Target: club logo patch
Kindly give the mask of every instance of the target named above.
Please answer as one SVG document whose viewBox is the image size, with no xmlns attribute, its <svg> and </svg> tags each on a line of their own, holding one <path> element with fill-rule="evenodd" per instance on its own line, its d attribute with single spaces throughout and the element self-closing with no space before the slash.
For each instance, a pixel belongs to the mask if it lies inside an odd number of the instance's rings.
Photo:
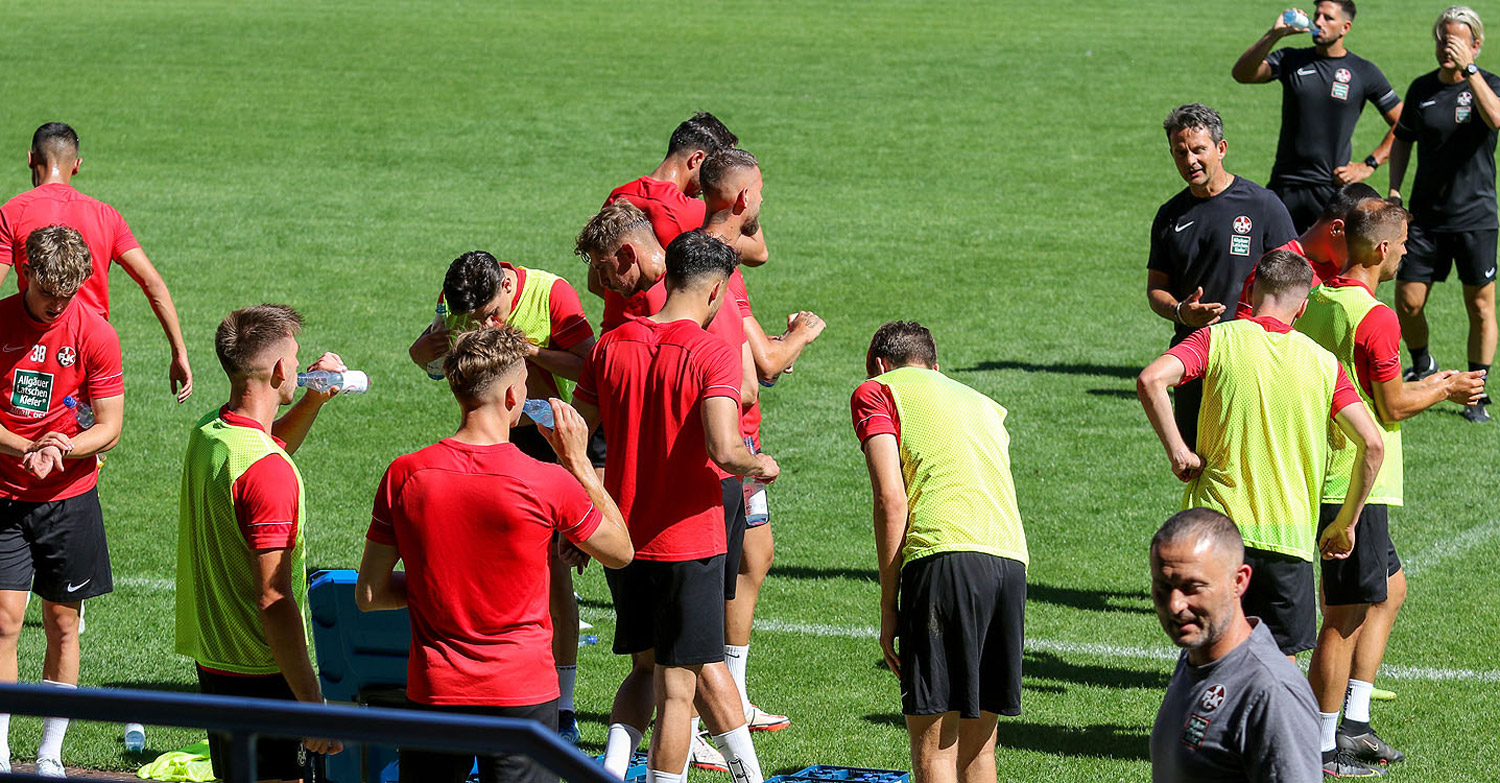
<svg viewBox="0 0 1500 783">
<path fill-rule="evenodd" d="M 1455 109 L 1455 123 L 1466 123 L 1471 119 L 1472 107 L 1468 106 L 1457 106 Z"/>
<path fill-rule="evenodd" d="M 65 346 L 60 348 L 56 356 L 57 362 L 63 367 L 70 367 L 77 361 L 77 355 L 75 349 L 70 346 Z"/>
<path fill-rule="evenodd" d="M 1472 93 L 1465 91 L 1457 96 L 1457 104 L 1460 106 L 1471 106 L 1473 99 Z"/>
<path fill-rule="evenodd" d="M 40 363 L 45 361 L 47 348 L 41 344 L 35 344 L 32 348 L 28 358 L 30 361 Z"/>
<path fill-rule="evenodd" d="M 1251 253 L 1251 241 L 1249 237 L 1236 235 L 1230 237 L 1230 254 L 1237 256 L 1249 256 Z"/>
<path fill-rule="evenodd" d="M 1234 231 L 1238 234 L 1248 234 L 1252 228 L 1252 222 L 1248 216 L 1241 215 L 1235 218 L 1232 225 Z"/>
<path fill-rule="evenodd" d="M 1185 724 L 1180 739 L 1183 745 L 1196 749 L 1200 747 L 1211 721 L 1204 717 L 1197 714 L 1191 714 Z"/>
<path fill-rule="evenodd" d="M 1334 79 L 1338 82 L 1348 84 L 1352 79 L 1352 74 L 1348 69 L 1340 68 L 1335 73 Z"/>
<path fill-rule="evenodd" d="M 28 370 L 16 369 L 14 376 L 10 403 L 12 408 L 32 418 L 42 418 L 49 410 L 54 376 L 50 373 Z"/>
<path fill-rule="evenodd" d="M 1347 101 L 1349 94 L 1349 86 L 1347 83 L 1335 82 L 1332 86 L 1331 93 L 1331 97 L 1340 100 Z"/>
<path fill-rule="evenodd" d="M 1218 709 L 1224 703 L 1226 696 L 1226 688 L 1221 684 L 1215 684 L 1206 689 L 1201 695 L 1199 703 L 1200 708 L 1206 713 L 1210 713 Z"/>
</svg>

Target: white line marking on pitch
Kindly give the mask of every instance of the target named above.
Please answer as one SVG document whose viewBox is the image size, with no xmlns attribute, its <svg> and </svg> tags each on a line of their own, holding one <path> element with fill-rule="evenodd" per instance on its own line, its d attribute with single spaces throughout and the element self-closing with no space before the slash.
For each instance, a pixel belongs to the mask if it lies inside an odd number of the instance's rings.
<svg viewBox="0 0 1500 783">
<path fill-rule="evenodd" d="M 1402 567 L 1408 576 L 1414 576 L 1426 569 L 1434 567 L 1445 561 L 1463 554 L 1500 532 L 1500 518 L 1487 523 L 1478 525 L 1452 538 L 1442 540 L 1417 557 L 1403 561 Z"/>
<path fill-rule="evenodd" d="M 1025 646 L 1027 650 L 1113 658 L 1131 658 L 1162 661 L 1175 661 L 1179 654 L 1171 648 L 1153 648 L 1094 643 L 1085 643 L 1043 639 L 1026 639 Z M 1465 669 L 1449 669 L 1385 664 L 1381 670 L 1381 676 L 1401 680 L 1450 681 L 1474 681 L 1500 684 L 1500 671 L 1480 671 Z M 829 637 L 858 638 L 878 638 L 878 628 L 866 626 L 838 626 L 826 624 L 798 623 L 757 619 L 754 627 L 759 630 Z"/>
<path fill-rule="evenodd" d="M 133 576 L 125 576 L 114 579 L 115 585 L 149 590 L 170 590 L 175 588 L 175 581 L 169 578 L 159 577 Z"/>
</svg>

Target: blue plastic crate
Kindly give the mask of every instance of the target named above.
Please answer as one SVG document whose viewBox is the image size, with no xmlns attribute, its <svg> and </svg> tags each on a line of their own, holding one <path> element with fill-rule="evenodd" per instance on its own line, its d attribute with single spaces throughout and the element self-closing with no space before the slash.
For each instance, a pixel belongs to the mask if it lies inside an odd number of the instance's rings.
<svg viewBox="0 0 1500 783">
<path fill-rule="evenodd" d="M 648 769 L 648 754 L 644 751 L 637 750 L 633 754 L 624 779 L 624 783 L 644 783 Z M 602 765 L 605 757 L 601 754 L 595 757 L 596 762 Z"/>
<path fill-rule="evenodd" d="M 812 765 L 792 774 L 771 778 L 766 783 L 808 783 L 812 781 L 846 781 L 850 783 L 909 783 L 910 773 L 904 771 L 849 767 L 830 765 Z"/>
</svg>

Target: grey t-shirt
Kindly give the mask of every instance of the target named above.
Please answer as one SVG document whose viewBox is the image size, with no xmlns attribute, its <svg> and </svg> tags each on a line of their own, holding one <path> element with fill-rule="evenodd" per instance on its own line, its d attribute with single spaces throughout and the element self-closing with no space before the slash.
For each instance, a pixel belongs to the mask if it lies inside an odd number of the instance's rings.
<svg viewBox="0 0 1500 783">
<path fill-rule="evenodd" d="M 1185 653 L 1181 656 L 1156 718 L 1150 745 L 1154 781 L 1289 781 L 1295 783 L 1322 783 L 1317 707 L 1314 695 L 1302 671 L 1281 654 L 1271 633 L 1258 619 L 1251 618 L 1254 629 L 1249 639 L 1220 660 L 1200 667 L 1189 664 Z"/>
</svg>

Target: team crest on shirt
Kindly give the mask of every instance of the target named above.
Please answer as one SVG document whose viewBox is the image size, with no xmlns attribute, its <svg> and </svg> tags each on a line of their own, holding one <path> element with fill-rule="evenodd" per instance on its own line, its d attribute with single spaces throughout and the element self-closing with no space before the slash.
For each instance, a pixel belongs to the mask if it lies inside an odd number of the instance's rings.
<svg viewBox="0 0 1500 783">
<path fill-rule="evenodd" d="M 1340 68 L 1335 73 L 1334 77 L 1336 81 L 1347 84 L 1352 80 L 1352 74 L 1347 68 Z"/>
<path fill-rule="evenodd" d="M 1472 105 L 1473 97 L 1471 92 L 1466 91 L 1459 94 L 1457 98 L 1457 105 L 1455 109 L 1455 122 L 1460 123 L 1465 123 L 1470 120 L 1472 112 Z"/>
<path fill-rule="evenodd" d="M 1215 684 L 1204 690 L 1199 701 L 1199 705 L 1203 712 L 1210 713 L 1218 709 L 1224 703 L 1226 696 L 1226 688 L 1221 684 Z"/>
<path fill-rule="evenodd" d="M 63 367 L 70 367 L 77 361 L 77 355 L 75 349 L 70 346 L 64 346 L 57 351 L 56 360 Z"/>
<path fill-rule="evenodd" d="M 1248 216 L 1240 215 L 1235 218 L 1232 225 L 1234 231 L 1238 234 L 1249 234 L 1252 228 L 1252 221 Z"/>
<path fill-rule="evenodd" d="M 1190 715 L 1184 726 L 1180 739 L 1183 745 L 1196 749 L 1200 747 L 1211 721 L 1202 716 L 1195 713 Z"/>
<path fill-rule="evenodd" d="M 1333 82 L 1331 90 L 1331 97 L 1340 100 L 1347 101 L 1349 94 L 1349 84 L 1342 82 Z"/>
</svg>

